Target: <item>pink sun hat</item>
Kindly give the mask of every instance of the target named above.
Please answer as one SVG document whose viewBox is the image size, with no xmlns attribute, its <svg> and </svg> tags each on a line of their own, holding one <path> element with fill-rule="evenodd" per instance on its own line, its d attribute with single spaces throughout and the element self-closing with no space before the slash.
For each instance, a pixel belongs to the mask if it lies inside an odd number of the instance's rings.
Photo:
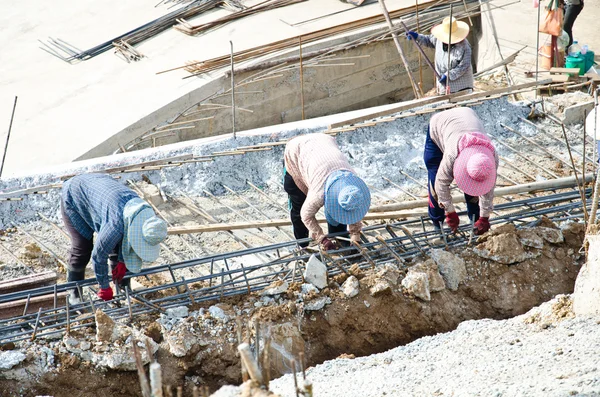
<svg viewBox="0 0 600 397">
<path fill-rule="evenodd" d="M 459 153 L 454 163 L 453 170 L 454 178 L 459 188 L 465 193 L 472 196 L 482 196 L 491 191 L 494 187 L 496 182 L 497 170 L 495 156 L 495 149 L 489 138 L 485 134 L 478 132 L 472 132 L 464 135 L 460 138 L 458 146 Z"/>
</svg>

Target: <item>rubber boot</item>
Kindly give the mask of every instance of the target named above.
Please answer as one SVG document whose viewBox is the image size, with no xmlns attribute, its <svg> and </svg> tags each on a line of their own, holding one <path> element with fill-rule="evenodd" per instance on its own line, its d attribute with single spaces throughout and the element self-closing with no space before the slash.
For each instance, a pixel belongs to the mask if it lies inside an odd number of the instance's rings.
<svg viewBox="0 0 600 397">
<path fill-rule="evenodd" d="M 72 282 L 81 281 L 85 279 L 85 270 L 67 270 L 67 282 Z M 70 290 L 68 290 L 69 296 L 69 304 L 75 304 L 80 303 L 81 299 L 78 287 Z"/>
</svg>

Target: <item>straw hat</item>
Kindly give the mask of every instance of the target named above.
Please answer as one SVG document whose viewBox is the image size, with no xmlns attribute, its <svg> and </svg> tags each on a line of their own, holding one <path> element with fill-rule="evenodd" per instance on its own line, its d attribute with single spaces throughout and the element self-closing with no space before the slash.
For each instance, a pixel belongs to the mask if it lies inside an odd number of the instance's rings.
<svg viewBox="0 0 600 397">
<path fill-rule="evenodd" d="M 466 134 L 459 140 L 459 154 L 454 163 L 453 170 L 454 178 L 458 187 L 465 193 L 472 196 L 481 196 L 486 194 L 494 188 L 497 174 L 495 158 L 495 149 L 488 137 L 481 133 L 475 132 Z"/>
<path fill-rule="evenodd" d="M 468 36 L 469 32 L 469 27 L 467 23 L 461 21 L 457 21 L 453 16 L 452 20 L 452 24 L 450 24 L 450 18 L 446 17 L 441 24 L 434 26 L 431 31 L 432 35 L 446 44 L 455 44 L 463 40 Z M 452 42 L 448 43 L 449 36 Z M 450 31 L 452 32 L 451 37 L 450 36 Z"/>
<path fill-rule="evenodd" d="M 366 184 L 362 179 L 351 172 L 347 171 L 334 171 L 327 179 L 325 189 L 325 197 L 324 204 L 327 221 L 332 224 L 344 224 L 348 225 L 356 223 L 362 219 L 368 211 L 371 200 L 370 192 Z"/>
</svg>

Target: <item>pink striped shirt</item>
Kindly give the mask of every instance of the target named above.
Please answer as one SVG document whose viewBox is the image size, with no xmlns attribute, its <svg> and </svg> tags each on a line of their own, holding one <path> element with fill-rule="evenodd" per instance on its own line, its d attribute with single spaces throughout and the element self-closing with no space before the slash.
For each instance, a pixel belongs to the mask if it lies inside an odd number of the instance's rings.
<svg viewBox="0 0 600 397">
<path fill-rule="evenodd" d="M 332 172 L 340 170 L 354 171 L 336 143 L 334 137 L 320 133 L 297 136 L 288 142 L 285 149 L 284 158 L 286 169 L 300 190 L 308 196 L 301 209 L 301 219 L 310 232 L 313 240 L 320 242 L 324 238 L 324 233 L 316 219 L 316 215 L 320 208 L 324 206 L 324 191 L 326 180 Z M 362 221 L 348 226 L 351 234 L 359 234 L 362 228 Z"/>
<path fill-rule="evenodd" d="M 450 189 L 450 185 L 454 179 L 453 171 L 454 163 L 459 154 L 458 149 L 458 144 L 460 139 L 464 134 L 472 132 L 479 132 L 485 135 L 485 130 L 483 124 L 477 115 L 475 111 L 467 107 L 459 107 L 452 109 L 437 113 L 430 118 L 430 137 L 443 153 L 443 157 L 436 175 L 435 191 L 438 197 L 438 202 L 444 206 L 446 213 L 455 211 L 452 201 Z M 488 193 L 480 198 L 480 216 L 488 218 L 493 209 L 494 188 Z M 495 156 L 496 169 L 498 168 L 499 160 L 496 151 Z"/>
</svg>

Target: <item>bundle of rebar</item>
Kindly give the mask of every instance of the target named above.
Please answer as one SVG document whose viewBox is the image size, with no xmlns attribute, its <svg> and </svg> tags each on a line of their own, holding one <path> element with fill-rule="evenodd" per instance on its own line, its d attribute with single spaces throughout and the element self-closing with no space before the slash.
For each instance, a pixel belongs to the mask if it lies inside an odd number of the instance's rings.
<svg viewBox="0 0 600 397">
<path fill-rule="evenodd" d="M 179 24 L 174 26 L 174 28 L 189 35 L 197 35 L 226 24 L 235 20 L 261 12 L 271 10 L 282 7 L 307 1 L 308 0 L 267 0 L 263 2 L 226 16 L 219 18 L 215 20 L 197 25 L 192 25 L 190 24 L 182 18 L 178 19 Z"/>
<path fill-rule="evenodd" d="M 134 46 L 170 28 L 180 19 L 191 18 L 201 13 L 223 4 L 223 0 L 196 0 L 191 3 L 119 36 L 86 50 L 81 50 L 74 46 L 60 39 L 49 38 L 47 43 L 40 40 L 38 40 L 42 45 L 41 49 L 69 63 L 74 63 L 90 59 L 107 51 L 116 47 L 118 53 L 124 56 L 129 60 L 136 60 L 141 59 L 141 54 L 133 49 Z"/>
<path fill-rule="evenodd" d="M 235 64 L 278 52 L 291 49 L 298 46 L 300 41 L 304 45 L 341 34 L 347 33 L 385 22 L 383 14 L 365 18 L 322 29 L 312 32 L 266 44 L 233 53 L 233 60 Z M 431 14 L 438 14 L 452 4 L 461 11 L 456 13 L 456 17 L 460 18 L 475 14 L 479 6 L 477 2 L 473 0 L 466 1 L 448 0 L 433 0 L 419 5 L 424 8 L 419 12 L 423 17 L 421 24 L 422 29 L 439 22 L 439 14 L 432 19 Z M 184 69 L 193 75 L 197 75 L 222 68 L 230 64 L 232 55 L 228 54 L 206 60 L 189 62 L 185 65 L 158 72 L 157 74 Z M 413 17 L 416 10 L 414 6 L 388 11 L 391 19 Z M 403 31 L 402 27 L 398 27 L 398 32 Z M 409 26 L 417 26 L 412 21 Z M 468 7 L 467 3 L 473 5 Z M 426 18 L 429 13 L 429 20 Z"/>
</svg>

